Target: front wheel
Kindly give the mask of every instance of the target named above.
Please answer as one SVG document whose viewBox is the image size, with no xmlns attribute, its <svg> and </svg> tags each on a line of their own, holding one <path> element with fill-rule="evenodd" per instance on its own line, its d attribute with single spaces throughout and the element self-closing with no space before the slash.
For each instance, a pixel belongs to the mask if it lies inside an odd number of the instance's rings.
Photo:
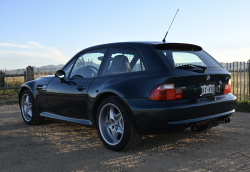
<svg viewBox="0 0 250 172">
<path fill-rule="evenodd" d="M 118 98 L 114 97 L 108 97 L 101 103 L 98 109 L 97 118 L 97 126 L 99 135 L 104 145 L 108 148 L 115 151 L 127 150 L 131 149 L 139 144 L 141 140 L 142 136 L 136 129 L 133 124 L 130 114 L 129 114 L 124 106 Z"/>
<path fill-rule="evenodd" d="M 20 106 L 23 119 L 26 124 L 31 125 L 39 124 L 43 122 L 44 120 L 44 118 L 40 116 L 39 115 L 35 106 L 34 98 L 32 94 L 29 90 L 26 90 L 22 92 L 21 97 Z"/>
</svg>

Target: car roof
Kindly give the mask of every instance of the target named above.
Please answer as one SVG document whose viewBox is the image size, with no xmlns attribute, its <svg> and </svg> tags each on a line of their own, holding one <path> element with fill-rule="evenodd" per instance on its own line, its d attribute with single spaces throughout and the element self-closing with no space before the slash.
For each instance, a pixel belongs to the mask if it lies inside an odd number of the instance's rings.
<svg viewBox="0 0 250 172">
<path fill-rule="evenodd" d="M 115 46 L 113 45 L 117 46 L 121 46 L 131 44 L 147 44 L 152 45 L 161 44 L 164 42 L 158 41 L 130 41 L 126 42 L 121 42 L 107 43 L 98 45 L 92 46 L 88 48 L 85 49 L 87 49 L 95 47 L 97 48 L 98 47 L 104 47 Z M 164 44 L 168 44 L 173 43 L 175 42 L 167 42 Z"/>
<path fill-rule="evenodd" d="M 98 49 L 113 47 L 125 47 L 134 48 L 138 50 L 142 56 L 149 71 L 165 70 L 168 68 L 165 63 L 162 59 L 159 54 L 156 50 L 163 49 L 171 49 L 174 47 L 182 47 L 182 48 L 187 46 L 196 47 L 200 47 L 192 44 L 179 43 L 169 42 L 164 43 L 161 41 L 131 41 L 129 42 L 119 42 L 102 44 L 93 46 L 86 48 L 81 51 L 78 52 L 70 61 L 77 56 L 82 53 L 93 50 Z M 65 67 L 69 62 L 64 66 Z M 201 46 L 200 49 L 202 49 Z"/>
</svg>

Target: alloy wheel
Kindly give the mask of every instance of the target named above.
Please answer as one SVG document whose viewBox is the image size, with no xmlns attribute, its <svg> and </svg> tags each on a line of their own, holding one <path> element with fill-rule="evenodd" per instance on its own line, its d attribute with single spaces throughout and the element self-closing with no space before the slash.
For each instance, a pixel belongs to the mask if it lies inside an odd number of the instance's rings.
<svg viewBox="0 0 250 172">
<path fill-rule="evenodd" d="M 32 116 L 32 104 L 30 98 L 28 94 L 24 94 L 22 98 L 21 104 L 22 110 L 22 114 L 24 119 L 28 122 L 31 120 Z"/>
<path fill-rule="evenodd" d="M 107 143 L 110 145 L 117 145 L 122 139 L 124 132 L 124 122 L 122 114 L 118 107 L 111 103 L 108 103 L 104 105 L 100 111 L 99 116 L 99 129 L 102 137 L 105 141 Z"/>
</svg>

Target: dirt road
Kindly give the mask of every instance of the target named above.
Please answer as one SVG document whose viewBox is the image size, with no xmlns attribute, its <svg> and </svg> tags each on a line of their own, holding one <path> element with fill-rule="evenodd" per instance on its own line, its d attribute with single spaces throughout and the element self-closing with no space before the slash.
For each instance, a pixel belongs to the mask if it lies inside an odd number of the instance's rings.
<svg viewBox="0 0 250 172">
<path fill-rule="evenodd" d="M 114 152 L 109 150 L 104 147 L 99 139 L 95 129 L 79 125 L 61 123 L 49 121 L 42 125 L 36 126 L 29 126 L 24 123 L 21 117 L 20 111 L 18 105 L 9 105 L 5 106 L 0 106 L 0 172 L 11 171 L 89 171 L 207 171 L 250 171 L 250 113 L 236 113 L 232 116 L 230 124 L 221 125 L 208 131 L 199 133 L 190 131 L 182 133 L 163 135 L 155 135 L 145 136 L 139 147 L 133 150 L 125 152 Z"/>
</svg>

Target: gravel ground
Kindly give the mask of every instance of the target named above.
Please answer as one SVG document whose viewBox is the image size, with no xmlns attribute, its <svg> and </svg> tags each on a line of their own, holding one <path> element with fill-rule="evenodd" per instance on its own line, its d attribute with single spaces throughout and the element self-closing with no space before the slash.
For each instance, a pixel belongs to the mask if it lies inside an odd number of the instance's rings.
<svg viewBox="0 0 250 172">
<path fill-rule="evenodd" d="M 145 136 L 139 146 L 135 149 L 125 152 L 114 152 L 105 148 L 99 139 L 95 129 L 83 126 L 49 121 L 42 125 L 36 126 L 30 126 L 25 124 L 22 120 L 19 107 L 15 105 L 0 106 L 0 172 L 8 171 L 12 172 L 17 171 L 110 171 L 206 171 L 250 171 L 250 114 L 237 112 L 232 116 L 230 124 L 221 125 L 217 127 L 204 132 L 196 132 L 188 131 L 184 133 Z"/>
</svg>

